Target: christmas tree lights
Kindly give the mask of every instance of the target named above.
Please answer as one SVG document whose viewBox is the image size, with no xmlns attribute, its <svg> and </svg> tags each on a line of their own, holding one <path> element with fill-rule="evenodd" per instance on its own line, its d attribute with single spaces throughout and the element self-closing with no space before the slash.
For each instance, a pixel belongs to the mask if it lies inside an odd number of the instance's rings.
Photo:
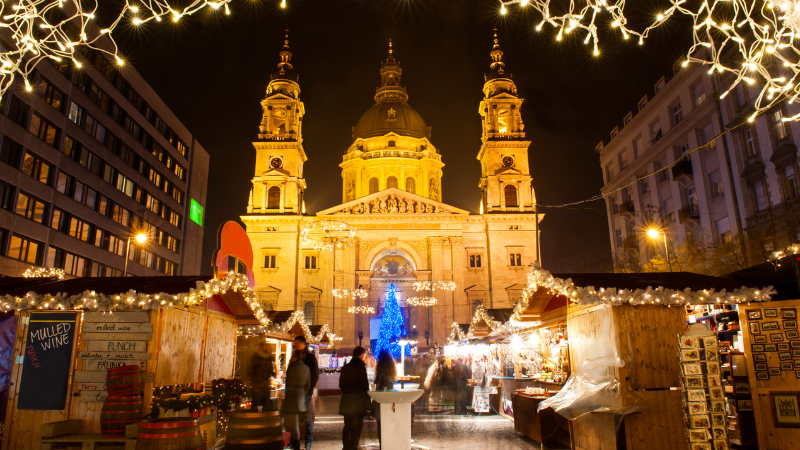
<svg viewBox="0 0 800 450">
<path fill-rule="evenodd" d="M 398 342 L 400 338 L 406 335 L 404 320 L 396 295 L 396 287 L 391 283 L 387 296 L 381 321 L 378 338 L 375 350 L 375 355 L 379 355 L 383 351 L 388 351 L 395 359 L 400 357 L 401 348 Z M 405 354 L 410 356 L 410 348 L 406 347 Z"/>
</svg>

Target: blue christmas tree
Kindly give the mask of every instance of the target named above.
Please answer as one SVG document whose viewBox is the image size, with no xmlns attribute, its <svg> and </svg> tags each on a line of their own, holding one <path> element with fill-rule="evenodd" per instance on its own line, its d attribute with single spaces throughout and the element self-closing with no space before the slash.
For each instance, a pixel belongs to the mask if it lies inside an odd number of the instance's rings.
<svg viewBox="0 0 800 450">
<path fill-rule="evenodd" d="M 395 286 L 391 283 L 387 296 L 379 330 L 379 334 L 375 350 L 376 357 L 384 350 L 389 351 L 394 358 L 400 358 L 401 347 L 397 342 L 406 335 L 403 316 L 397 300 Z M 406 355 L 410 355 L 410 346 L 406 346 L 405 351 Z"/>
</svg>

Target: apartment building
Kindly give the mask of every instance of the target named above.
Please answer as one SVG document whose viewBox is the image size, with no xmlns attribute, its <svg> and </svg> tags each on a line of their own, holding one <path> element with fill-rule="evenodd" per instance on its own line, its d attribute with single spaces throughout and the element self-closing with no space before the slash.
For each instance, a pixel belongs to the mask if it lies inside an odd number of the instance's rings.
<svg viewBox="0 0 800 450">
<path fill-rule="evenodd" d="M 785 122 L 781 119 L 795 113 L 782 104 L 761 115 L 752 123 L 746 122 L 754 110 L 753 103 L 761 89 L 740 84 L 721 101 L 718 86 L 729 86 L 731 80 L 708 74 L 707 69 L 699 65 L 691 65 L 686 68 L 676 65 L 671 75 L 658 80 L 653 90 L 638 101 L 636 111 L 629 112 L 623 119 L 622 124 L 611 131 L 610 142 L 597 144 L 604 180 L 602 192 L 608 207 L 609 236 L 616 265 L 636 270 L 658 254 L 664 255 L 664 241 L 648 239 L 646 232 L 651 226 L 666 231 L 671 251 L 690 240 L 710 249 L 732 241 L 740 234 L 743 238 L 747 265 L 764 261 L 770 252 L 800 240 L 800 191 L 797 180 L 797 141 L 800 131 L 794 122 Z"/>
<path fill-rule="evenodd" d="M 86 49 L 77 56 L 83 67 L 43 59 L 29 80 L 30 90 L 20 80 L 7 92 L 0 103 L 0 275 L 18 276 L 31 267 L 54 267 L 64 269 L 69 276 L 122 276 L 125 268 L 125 255 L 128 254 L 127 275 L 183 275 L 200 273 L 209 155 L 133 67 L 121 66 L 103 53 Z M 148 239 L 142 244 L 128 238 L 146 232 Z"/>
</svg>

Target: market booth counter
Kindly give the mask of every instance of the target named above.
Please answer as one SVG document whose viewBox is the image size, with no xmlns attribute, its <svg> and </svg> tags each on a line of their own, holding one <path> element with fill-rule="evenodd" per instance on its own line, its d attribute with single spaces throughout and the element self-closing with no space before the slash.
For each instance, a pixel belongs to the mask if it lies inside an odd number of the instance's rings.
<svg viewBox="0 0 800 450">
<path fill-rule="evenodd" d="M 80 278 L 61 281 L 55 278 L 21 279 L 16 284 L 6 278 L 0 288 L 0 306 L 19 318 L 14 335 L 14 359 L 22 360 L 22 364 L 13 364 L 3 437 L 3 449 L 39 449 L 42 426 L 72 419 L 70 429 L 79 432 L 85 444 L 104 441 L 99 435 L 102 428 L 101 412 L 107 395 L 106 380 L 107 369 L 123 366 L 138 366 L 143 390 L 142 409 L 144 413 L 151 411 L 154 389 L 183 385 L 202 392 L 205 383 L 233 376 L 238 321 L 252 321 L 264 312 L 252 310 L 249 300 L 254 299 L 245 276 L 232 276 L 227 280 L 185 276 L 184 277 Z M 210 449 L 216 444 L 215 432 L 206 440 Z M 124 434 L 117 441 L 125 445 Z M 212 414 L 211 409 L 203 408 L 202 412 Z"/>
<path fill-rule="evenodd" d="M 698 411 L 695 424 L 684 406 L 684 376 L 678 337 L 684 334 L 687 327 L 683 305 L 697 303 L 735 303 L 768 300 L 772 291 L 718 278 L 687 273 L 599 274 L 579 274 L 553 275 L 537 267 L 532 267 L 525 295 L 516 309 L 520 314 L 529 308 L 528 303 L 547 292 L 570 299 L 566 318 L 571 376 L 562 389 L 552 397 L 539 399 L 537 410 L 540 414 L 549 407 L 568 420 L 572 450 L 690 450 L 689 439 L 707 438 L 708 446 L 712 445 L 711 426 L 697 430 L 710 420 L 708 416 L 702 421 Z M 546 434 L 555 427 L 542 418 L 540 428 L 530 426 L 532 433 Z"/>
</svg>

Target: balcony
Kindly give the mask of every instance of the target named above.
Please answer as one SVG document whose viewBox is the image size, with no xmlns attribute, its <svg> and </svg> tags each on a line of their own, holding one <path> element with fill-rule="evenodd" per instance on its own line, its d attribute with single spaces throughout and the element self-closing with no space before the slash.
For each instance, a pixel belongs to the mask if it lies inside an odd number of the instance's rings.
<svg viewBox="0 0 800 450">
<path fill-rule="evenodd" d="M 678 211 L 679 215 L 679 222 L 682 224 L 688 221 L 694 221 L 699 225 L 700 215 L 698 205 L 691 204 L 687 206 L 682 208 Z"/>
<path fill-rule="evenodd" d="M 799 206 L 800 206 L 800 196 L 794 196 L 796 197 L 789 198 L 785 200 L 784 204 L 784 208 L 787 210 L 793 209 Z"/>
<path fill-rule="evenodd" d="M 673 180 L 683 183 L 693 181 L 693 167 L 691 161 L 687 159 L 682 159 L 675 164 L 672 168 Z"/>
<path fill-rule="evenodd" d="M 630 249 L 639 250 L 639 243 L 637 238 L 634 234 L 634 236 L 628 237 L 623 240 L 623 248 L 626 249 Z"/>
<path fill-rule="evenodd" d="M 625 215 L 629 215 L 631 216 L 635 215 L 634 204 L 632 200 L 625 200 L 618 205 L 617 214 L 621 216 Z"/>
</svg>

